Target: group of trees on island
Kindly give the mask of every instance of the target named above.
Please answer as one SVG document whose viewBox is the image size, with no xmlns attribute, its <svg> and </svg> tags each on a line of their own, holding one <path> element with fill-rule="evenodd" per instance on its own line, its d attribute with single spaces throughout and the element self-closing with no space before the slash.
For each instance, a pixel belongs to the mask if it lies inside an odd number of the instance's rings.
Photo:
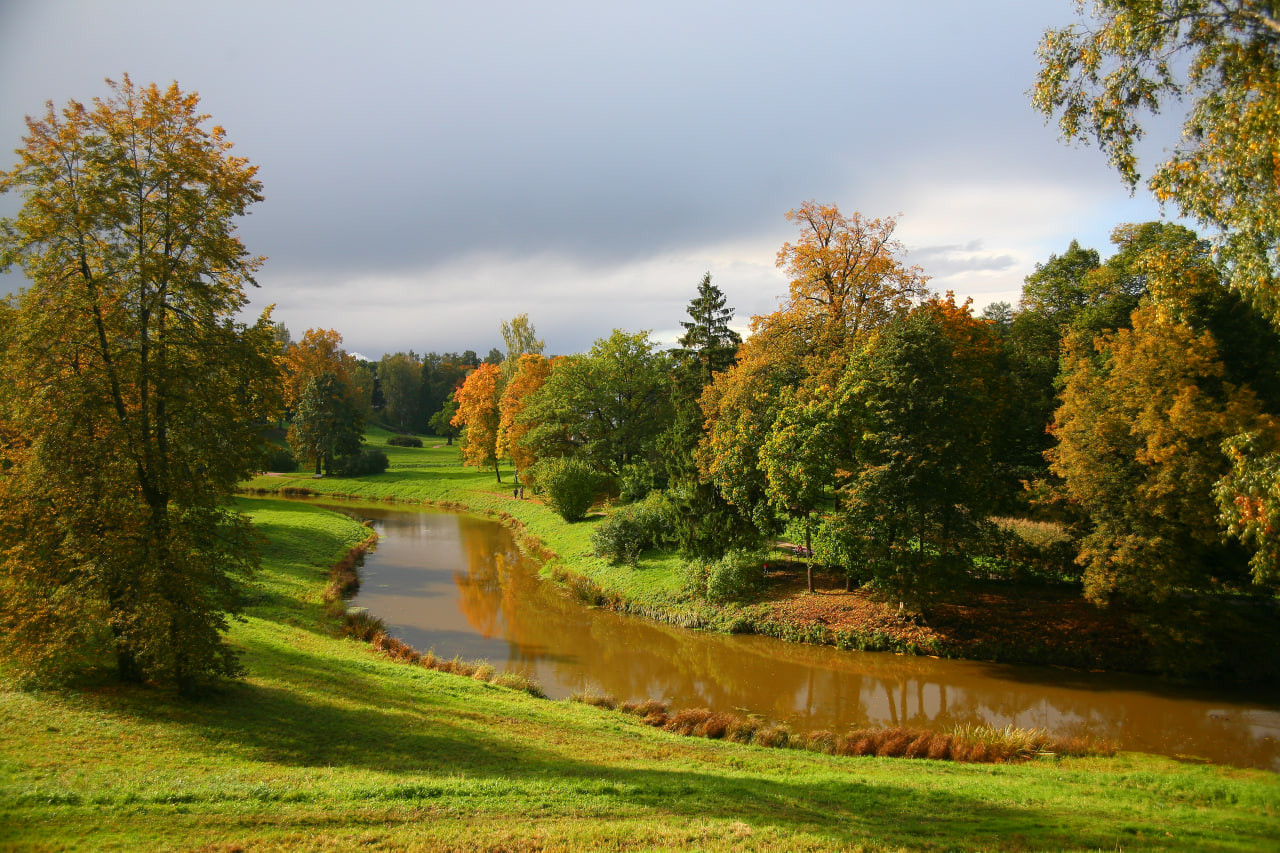
<svg viewBox="0 0 1280 853">
<path fill-rule="evenodd" d="M 932 292 L 893 236 L 896 224 L 809 201 L 787 215 L 800 232 L 777 256 L 791 283 L 777 311 L 752 318 L 745 340 L 734 332 L 724 294 L 704 276 L 678 348 L 664 352 L 644 333 L 613 332 L 584 353 L 547 359 L 525 314 L 502 327 L 506 351 L 385 355 L 378 363 L 357 362 L 334 331 L 311 329 L 297 342 L 266 312 L 251 324 L 238 319 L 259 263 L 237 239 L 233 221 L 262 196 L 255 170 L 198 111 L 194 93 L 109 81 L 110 96 L 31 118 L 17 165 L 0 174 L 0 189 L 24 195 L 19 214 L 0 223 L 0 269 L 20 264 L 30 284 L 0 306 L 0 635 L 13 672 L 38 674 L 76 668 L 97 650 L 108 649 L 123 680 L 170 683 L 186 694 L 240 669 L 224 633 L 242 605 L 237 580 L 256 565 L 249 524 L 229 503 L 235 485 L 265 463 L 267 427 L 287 423 L 288 444 L 320 472 L 360 473 L 386 466 L 362 441 L 363 426 L 376 417 L 403 432 L 461 433 L 464 460 L 499 475 L 505 459 L 569 518 L 585 511 L 580 495 L 607 491 L 626 505 L 603 523 L 599 541 L 624 559 L 658 543 L 705 562 L 790 531 L 821 561 L 906 603 L 924 603 L 1000 549 L 996 514 L 1049 513 L 1076 529 L 1082 590 L 1092 601 L 1163 602 L 1178 593 L 1273 588 L 1280 577 L 1280 204 L 1276 152 L 1280 150 L 1280 17 L 1258 0 L 1094 0 L 1083 23 L 1045 33 L 1033 103 L 1070 138 L 1097 142 L 1132 187 L 1143 111 L 1190 99 L 1182 141 L 1148 181 L 1155 195 L 1216 234 L 1212 245 L 1184 226 L 1162 222 L 1118 226 L 1110 259 L 1075 244 L 1028 275 L 1020 304 L 973 308 Z"/>
</svg>

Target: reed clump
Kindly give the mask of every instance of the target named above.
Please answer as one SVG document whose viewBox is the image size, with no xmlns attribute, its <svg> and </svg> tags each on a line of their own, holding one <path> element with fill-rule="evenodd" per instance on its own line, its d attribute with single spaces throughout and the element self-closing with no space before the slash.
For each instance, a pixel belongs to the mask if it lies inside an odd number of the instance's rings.
<svg viewBox="0 0 1280 853">
<path fill-rule="evenodd" d="M 618 702 L 614 697 L 592 693 L 578 693 L 569 700 L 636 716 L 645 724 L 679 735 L 718 739 L 770 748 L 790 748 L 850 757 L 897 757 L 975 763 L 1010 763 L 1042 757 L 1113 755 L 1116 751 L 1113 745 L 1078 737 L 1058 738 L 1038 729 L 966 725 L 944 732 L 898 727 L 859 728 L 840 735 L 826 730 L 794 734 L 786 726 L 704 708 L 670 711 L 666 703 L 655 700 Z"/>
</svg>

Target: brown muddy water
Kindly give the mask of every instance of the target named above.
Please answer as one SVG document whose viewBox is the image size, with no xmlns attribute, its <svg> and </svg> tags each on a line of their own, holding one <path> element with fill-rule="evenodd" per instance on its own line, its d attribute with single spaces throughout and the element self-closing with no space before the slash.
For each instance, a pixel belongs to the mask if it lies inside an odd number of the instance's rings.
<svg viewBox="0 0 1280 853">
<path fill-rule="evenodd" d="M 488 661 L 497 668 L 525 672 L 537 680 L 552 699 L 582 691 L 604 693 L 619 699 L 665 699 L 676 709 L 701 707 L 761 716 L 802 731 L 888 725 L 943 728 L 966 723 L 1039 728 L 1061 735 L 1087 734 L 1117 743 L 1122 749 L 1280 771 L 1280 698 L 1180 688 L 1145 677 L 847 651 L 784 642 L 760 636 L 726 635 L 688 630 L 579 604 L 554 583 L 538 577 L 535 564 L 520 553 L 508 531 L 492 520 L 453 513 L 390 508 L 374 504 L 327 505 L 372 522 L 381 537 L 376 551 L 365 559 L 358 596 L 352 601 L 383 620 L 394 637 L 441 657 Z"/>
</svg>

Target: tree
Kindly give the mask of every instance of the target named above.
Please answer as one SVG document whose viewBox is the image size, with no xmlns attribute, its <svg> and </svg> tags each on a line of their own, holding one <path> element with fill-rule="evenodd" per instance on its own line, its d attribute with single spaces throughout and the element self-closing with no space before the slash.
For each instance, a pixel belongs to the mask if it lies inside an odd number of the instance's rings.
<svg viewBox="0 0 1280 853">
<path fill-rule="evenodd" d="M 729 326 L 734 316 L 733 309 L 726 307 L 726 297 L 711 281 L 711 274 L 707 272 L 699 284 L 697 296 L 689 303 L 686 310 L 690 320 L 680 322 L 685 334 L 679 339 L 680 349 L 672 351 L 679 362 L 697 364 L 701 387 L 709 383 L 714 375 L 730 367 L 736 359 L 737 351 L 742 341 L 741 336 Z"/>
<path fill-rule="evenodd" d="M 506 348 L 506 356 L 501 365 L 504 381 L 509 381 L 521 366 L 521 357 L 526 354 L 541 355 L 544 351 L 545 345 L 542 340 L 536 338 L 536 333 L 527 313 L 522 313 L 513 318 L 510 322 L 502 322 L 501 332 Z"/>
<path fill-rule="evenodd" d="M 384 402 L 383 412 L 386 419 L 394 428 L 403 432 L 411 431 L 419 421 L 419 407 L 422 401 L 421 385 L 422 377 L 422 365 L 414 353 L 397 352 L 393 354 L 385 354 L 378 364 L 378 375 Z"/>
<path fill-rule="evenodd" d="M 539 459 L 558 456 L 575 456 L 588 462 L 599 474 L 617 478 L 630 465 L 656 465 L 656 441 L 671 419 L 669 363 L 665 354 L 656 350 L 646 331 L 631 334 L 617 329 L 608 338 L 597 340 L 586 355 L 557 359 L 545 383 L 531 397 L 517 420 L 530 427 L 521 443 Z"/>
<path fill-rule="evenodd" d="M 293 410 L 307 385 L 314 379 L 324 374 L 329 374 L 350 391 L 354 398 L 353 377 L 357 361 L 343 349 L 342 335 L 333 329 L 312 329 L 306 330 L 302 339 L 288 348 L 284 359 L 286 379 L 284 389 L 285 405 Z"/>
<path fill-rule="evenodd" d="M 1045 264 L 1035 264 L 1035 271 L 1025 278 L 1019 311 L 1037 313 L 1045 317 L 1058 329 L 1069 327 L 1081 311 L 1086 309 L 1094 302 L 1087 278 L 1102 265 L 1099 254 L 1095 249 L 1082 249 L 1077 241 L 1072 240 L 1066 252 L 1060 256 L 1053 253 Z"/>
<path fill-rule="evenodd" d="M 420 425 L 424 427 L 445 407 L 446 402 L 465 379 L 467 370 L 461 356 L 455 353 L 447 353 L 442 355 L 432 352 L 423 357 L 420 388 L 422 399 L 419 410 L 424 420 Z M 438 435 L 448 436 L 435 426 Z"/>
<path fill-rule="evenodd" d="M 1149 294 L 1133 313 L 1131 327 L 1095 337 L 1069 336 L 1063 361 L 1064 387 L 1052 430 L 1059 442 L 1049 455 L 1054 472 L 1063 479 L 1065 493 L 1086 515 L 1079 561 L 1084 568 L 1086 596 L 1100 604 L 1115 599 L 1162 601 L 1178 588 L 1205 589 L 1220 583 L 1234 585 L 1244 573 L 1244 557 L 1221 544 L 1222 526 L 1214 496 L 1248 494 L 1248 476 L 1238 482 L 1246 488 L 1236 493 L 1225 479 L 1234 463 L 1222 446 L 1235 435 L 1276 436 L 1276 423 L 1252 383 L 1274 384 L 1275 333 L 1249 322 L 1249 312 L 1224 285 L 1206 244 L 1186 229 L 1176 229 L 1134 257 L 1133 264 L 1146 278 Z M 1234 340 L 1243 353 L 1229 353 L 1218 340 Z M 1236 476 L 1247 473 L 1248 463 L 1236 457 Z M 1237 532 L 1248 539 L 1246 526 Z"/>
<path fill-rule="evenodd" d="M 339 457 L 359 452 L 363 437 L 363 426 L 358 407 L 341 381 L 331 373 L 322 373 L 309 381 L 297 403 L 288 435 L 289 445 L 306 458 L 313 460 L 315 474 L 332 473 L 334 461 Z"/>
<path fill-rule="evenodd" d="M 457 403 L 454 395 L 450 394 L 439 411 L 432 415 L 429 422 L 429 429 L 436 435 L 445 437 L 448 445 L 452 445 L 454 438 L 458 436 L 461 431 L 452 422 L 457 412 Z"/>
<path fill-rule="evenodd" d="M 679 342 L 681 348 L 671 351 L 676 361 L 672 375 L 673 416 L 669 428 L 658 438 L 658 454 L 662 460 L 666 482 L 666 502 L 670 506 L 674 535 L 682 555 L 701 560 L 719 559 L 726 550 L 740 544 L 749 547 L 757 545 L 758 535 L 750 520 L 724 499 L 716 485 L 700 473 L 697 462 L 698 448 L 704 433 L 704 416 L 698 400 L 717 374 L 729 369 L 736 361 L 742 337 L 728 325 L 734 316 L 722 292 L 712 284 L 709 272 L 701 280 L 697 295 L 685 309 L 690 320 L 680 322 L 685 331 Z"/>
<path fill-rule="evenodd" d="M 868 329 L 884 324 L 926 294 L 927 279 L 917 267 L 905 267 L 899 259 L 905 248 L 892 237 L 897 225 L 895 218 L 868 219 L 857 213 L 845 218 L 835 205 L 820 205 L 812 200 L 787 213 L 787 219 L 801 226 L 801 235 L 796 243 L 785 243 L 777 255 L 777 265 L 791 275 L 789 311 L 817 329 L 811 340 L 821 350 L 842 350 L 847 339 L 856 339 Z"/>
<path fill-rule="evenodd" d="M 500 414 L 496 451 L 499 456 L 508 458 L 512 461 L 518 481 L 521 471 L 528 470 L 538 459 L 531 450 L 525 447 L 522 440 L 531 427 L 519 417 L 532 395 L 545 383 L 553 368 L 553 362 L 536 353 L 525 353 L 519 356 L 519 366 L 504 388 L 500 401 Z"/>
<path fill-rule="evenodd" d="M 497 442 L 500 412 L 499 407 L 501 390 L 499 368 L 492 364 L 482 364 L 470 373 L 454 395 L 457 410 L 451 421 L 453 425 L 462 428 L 462 453 L 466 464 L 482 469 L 492 467 L 499 483 L 501 479 Z"/>
<path fill-rule="evenodd" d="M 209 680 L 240 672 L 235 654 L 222 637 L 239 604 L 236 579 L 257 564 L 247 521 L 231 507 L 232 490 L 264 458 L 259 426 L 275 417 L 280 403 L 275 330 L 266 312 L 253 327 L 235 321 L 261 259 L 248 254 L 235 234 L 234 219 L 261 197 L 255 167 L 233 155 L 221 127 L 207 128 L 194 93 L 136 85 L 126 76 L 103 98 L 30 119 L 18 165 L 0 175 L 0 190 L 23 192 L 23 205 L 14 219 L 0 223 L 2 264 L 21 263 L 29 281 L 8 326 L 4 374 L 5 474 L 0 491 L 4 570 L 1 594 L 5 641 L 15 661 L 35 667 L 73 655 L 75 644 L 98 637 L 110 644 L 121 679 L 170 683 L 187 695 Z"/>
<path fill-rule="evenodd" d="M 836 463 L 839 432 L 831 407 L 830 395 L 825 393 L 817 399 L 802 399 L 789 388 L 784 388 L 779 412 L 760 451 L 760 464 L 766 479 L 766 496 L 775 508 L 794 517 L 803 518 L 806 554 L 812 554 L 811 523 L 813 514 L 825 501 L 836 476 Z M 807 591 L 814 592 L 811 558 L 806 563 Z"/>
<path fill-rule="evenodd" d="M 838 387 L 835 411 L 844 441 L 836 462 L 847 473 L 838 480 L 844 526 L 862 529 L 861 552 L 879 586 L 904 600 L 925 601 L 967 561 L 966 548 L 990 505 L 994 426 L 1000 421 L 999 396 L 993 387 L 999 342 L 990 324 L 970 316 L 968 303 L 958 307 L 951 298 L 926 302 L 870 337 L 850 361 Z"/>
<path fill-rule="evenodd" d="M 1189 99 L 1181 140 L 1172 147 L 1172 156 L 1156 166 L 1147 184 L 1159 200 L 1175 202 L 1184 214 L 1221 231 L 1219 246 L 1229 266 L 1231 284 L 1250 296 L 1274 322 L 1280 323 L 1280 288 L 1276 288 L 1277 246 L 1280 242 L 1280 196 L 1275 152 L 1280 149 L 1280 123 L 1274 106 L 1280 99 L 1280 14 L 1271 0 L 1094 0 L 1089 5 L 1080 0 L 1076 4 L 1086 21 L 1046 32 L 1038 48 L 1041 66 L 1033 92 L 1033 105 L 1047 117 L 1057 115 L 1063 136 L 1069 140 L 1095 141 L 1131 188 L 1141 180 L 1135 146 L 1143 138 L 1142 113 L 1157 113 L 1172 100 Z"/>
</svg>

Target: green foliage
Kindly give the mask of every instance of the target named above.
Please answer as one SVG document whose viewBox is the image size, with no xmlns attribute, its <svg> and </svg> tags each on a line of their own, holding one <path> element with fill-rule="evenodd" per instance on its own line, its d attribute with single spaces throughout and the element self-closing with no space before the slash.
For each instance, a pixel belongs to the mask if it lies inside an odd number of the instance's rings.
<svg viewBox="0 0 1280 853">
<path fill-rule="evenodd" d="M 616 329 L 610 337 L 596 341 L 587 355 L 557 359 L 546 382 L 530 394 L 518 421 L 532 426 L 520 442 L 538 458 L 574 456 L 590 463 L 599 473 L 616 478 L 627 465 L 654 461 L 657 437 L 668 427 L 672 414 L 668 356 L 656 350 L 646 331 L 632 334 Z"/>
<path fill-rule="evenodd" d="M 747 600 L 754 596 L 762 585 L 764 557 L 760 552 L 740 549 L 731 549 L 719 559 L 693 571 L 693 578 L 702 581 L 699 590 L 709 602 L 719 604 L 735 601 Z"/>
<path fill-rule="evenodd" d="M 966 308 L 949 301 L 929 301 L 888 326 L 851 359 L 838 388 L 837 410 L 849 438 L 848 460 L 840 463 L 850 472 L 839 493 L 846 527 L 862 528 L 867 548 L 858 547 L 878 586 L 904 599 L 923 603 L 960 573 L 966 563 L 965 546 L 977 533 L 977 522 L 989 509 L 994 427 L 1000 412 L 992 381 L 998 343 L 989 324 L 971 317 Z"/>
<path fill-rule="evenodd" d="M 592 532 L 591 543 L 595 553 L 615 563 L 625 563 L 635 567 L 641 552 L 672 542 L 671 508 L 661 493 L 654 492 L 640 502 L 624 505 L 613 510 Z"/>
<path fill-rule="evenodd" d="M 389 461 L 385 452 L 379 448 L 362 448 L 354 453 L 338 458 L 333 465 L 333 474 L 340 477 L 355 477 L 380 474 L 386 471 L 389 465 Z"/>
<path fill-rule="evenodd" d="M 409 430 L 422 421 L 422 364 L 414 353 L 398 353 L 384 355 L 377 364 L 377 378 L 383 401 L 382 413 L 387 423 L 400 430 Z"/>
<path fill-rule="evenodd" d="M 548 506 L 567 522 L 575 522 L 584 519 L 593 502 L 599 477 L 592 467 L 582 460 L 574 458 L 555 457 L 541 460 L 532 467 L 529 478 L 539 492 L 544 495 Z"/>
<path fill-rule="evenodd" d="M 451 393 L 444 401 L 441 408 L 429 418 L 429 427 L 433 434 L 446 438 L 448 444 L 452 444 L 454 439 L 460 434 L 461 428 L 453 424 L 453 420 L 457 413 L 457 404 L 456 399 Z"/>
<path fill-rule="evenodd" d="M 314 462 L 315 473 L 332 473 L 335 458 L 358 452 L 363 436 L 363 426 L 357 407 L 351 398 L 347 385 L 331 373 L 326 372 L 312 377 L 307 383 L 297 404 L 288 435 L 290 445 L 298 452 Z"/>
<path fill-rule="evenodd" d="M 661 475 L 655 468 L 653 463 L 646 459 L 641 461 L 629 463 L 623 467 L 618 477 L 618 487 L 620 500 L 625 503 L 631 503 L 642 500 L 660 486 L 659 479 Z"/>
<path fill-rule="evenodd" d="M 416 436 L 404 435 L 393 435 L 387 439 L 387 444 L 391 446 L 408 447 L 421 448 L 423 445 L 422 439 Z"/>
<path fill-rule="evenodd" d="M 267 448 L 263 462 L 264 469 L 271 472 L 292 473 L 298 470 L 298 462 L 290 451 L 286 448 L 272 444 Z"/>
</svg>

